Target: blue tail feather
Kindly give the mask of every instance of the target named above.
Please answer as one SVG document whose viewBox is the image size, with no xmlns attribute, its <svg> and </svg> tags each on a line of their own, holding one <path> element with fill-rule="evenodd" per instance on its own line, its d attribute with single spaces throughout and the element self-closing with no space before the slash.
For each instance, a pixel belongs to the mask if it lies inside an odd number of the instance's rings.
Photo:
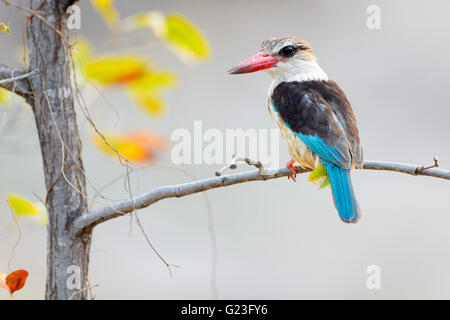
<svg viewBox="0 0 450 320">
<path fill-rule="evenodd" d="M 350 169 L 344 169 L 331 163 L 324 161 L 322 161 L 326 168 L 332 190 L 335 205 L 342 220 L 347 223 L 356 223 L 360 217 L 360 209 L 355 197 L 352 183 L 350 175 Z"/>
</svg>

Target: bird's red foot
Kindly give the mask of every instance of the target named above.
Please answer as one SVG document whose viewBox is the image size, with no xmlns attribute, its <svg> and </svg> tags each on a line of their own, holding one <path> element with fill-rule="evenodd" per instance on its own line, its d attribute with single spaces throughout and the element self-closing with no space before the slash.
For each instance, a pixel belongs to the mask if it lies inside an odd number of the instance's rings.
<svg viewBox="0 0 450 320">
<path fill-rule="evenodd" d="M 292 178 L 293 181 L 296 182 L 296 169 L 294 165 L 294 161 L 292 160 L 286 163 L 286 168 L 289 168 L 292 172 L 292 174 L 290 175 L 288 175 L 288 179 Z"/>
</svg>

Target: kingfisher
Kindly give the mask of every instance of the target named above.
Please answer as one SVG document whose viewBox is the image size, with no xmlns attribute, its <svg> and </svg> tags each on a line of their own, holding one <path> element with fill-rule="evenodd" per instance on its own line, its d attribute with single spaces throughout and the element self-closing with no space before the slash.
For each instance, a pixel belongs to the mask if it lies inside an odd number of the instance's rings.
<svg viewBox="0 0 450 320">
<path fill-rule="evenodd" d="M 312 170 L 310 177 L 322 174 L 322 186 L 330 184 L 335 206 L 342 221 L 349 223 L 356 223 L 361 216 L 351 179 L 351 173 L 354 168 L 363 168 L 363 153 L 356 121 L 352 108 L 343 90 L 332 80 L 328 76 L 319 65 L 310 44 L 301 38 L 288 36 L 287 37 L 273 38 L 263 41 L 258 53 L 229 70 L 229 74 L 242 74 L 264 70 L 271 76 L 272 82 L 268 91 L 268 107 L 270 115 L 277 124 L 283 138 L 287 143 L 291 160 L 286 165 L 293 173 L 288 177 L 295 181 L 296 173 L 295 164 Z"/>
</svg>

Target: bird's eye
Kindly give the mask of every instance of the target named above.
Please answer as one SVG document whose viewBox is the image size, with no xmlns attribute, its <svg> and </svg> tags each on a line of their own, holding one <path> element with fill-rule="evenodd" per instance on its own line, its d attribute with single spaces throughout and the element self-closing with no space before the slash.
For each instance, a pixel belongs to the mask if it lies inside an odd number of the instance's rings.
<svg viewBox="0 0 450 320">
<path fill-rule="evenodd" d="M 279 53 L 282 57 L 286 57 L 287 58 L 291 57 L 295 54 L 296 50 L 296 48 L 291 45 L 289 45 L 282 48 Z"/>
</svg>

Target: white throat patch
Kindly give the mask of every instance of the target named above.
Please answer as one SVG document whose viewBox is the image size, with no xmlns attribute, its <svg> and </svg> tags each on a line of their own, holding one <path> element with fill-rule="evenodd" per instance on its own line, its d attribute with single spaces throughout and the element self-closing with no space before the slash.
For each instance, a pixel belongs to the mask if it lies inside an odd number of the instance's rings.
<svg viewBox="0 0 450 320">
<path fill-rule="evenodd" d="M 273 80 L 271 85 L 269 88 L 269 96 L 271 96 L 273 90 L 279 83 L 284 82 L 290 82 L 295 81 L 299 82 L 310 81 L 327 81 L 329 78 L 323 70 L 318 64 L 315 60 L 309 61 L 298 60 L 294 61 L 290 61 L 289 63 L 279 63 L 276 67 L 265 70 L 270 74 Z"/>
</svg>

